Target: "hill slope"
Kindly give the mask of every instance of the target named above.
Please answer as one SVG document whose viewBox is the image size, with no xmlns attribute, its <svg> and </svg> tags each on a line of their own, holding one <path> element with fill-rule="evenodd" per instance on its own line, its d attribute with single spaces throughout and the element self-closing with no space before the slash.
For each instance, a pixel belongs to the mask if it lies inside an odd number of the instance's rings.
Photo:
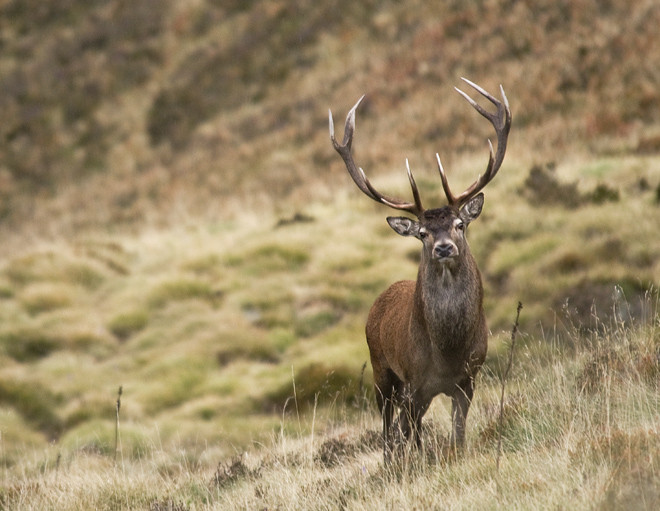
<svg viewBox="0 0 660 511">
<path fill-rule="evenodd" d="M 515 120 L 508 162 L 519 161 L 525 166 L 559 160 L 576 152 L 658 151 L 660 108 L 660 54 L 655 46 L 660 10 L 654 2 L 589 1 L 517 3 L 499 2 L 450 2 L 436 7 L 424 2 L 334 2 L 321 5 L 311 2 L 173 2 L 166 0 L 93 2 L 73 0 L 46 6 L 42 2 L 15 0 L 0 6 L 3 51 L 0 57 L 0 102 L 4 117 L 0 132 L 0 215 L 4 246 L 24 232 L 70 235 L 84 228 L 133 226 L 179 220 L 182 214 L 223 216 L 236 214 L 247 208 L 283 211 L 288 216 L 311 196 L 327 199 L 348 184 L 328 144 L 325 121 L 329 105 L 344 112 L 363 92 L 369 96 L 361 115 L 364 128 L 357 147 L 364 168 L 387 172 L 401 168 L 404 156 L 432 174 L 433 154 L 439 150 L 449 165 L 460 155 L 479 154 L 479 169 L 488 130 L 451 96 L 459 76 L 466 76 L 492 90 L 502 82 L 512 102 Z"/>
</svg>

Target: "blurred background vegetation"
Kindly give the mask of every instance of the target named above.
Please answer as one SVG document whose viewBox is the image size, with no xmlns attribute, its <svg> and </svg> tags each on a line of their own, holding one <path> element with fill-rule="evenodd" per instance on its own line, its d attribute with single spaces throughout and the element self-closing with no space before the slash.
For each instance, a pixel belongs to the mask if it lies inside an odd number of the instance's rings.
<svg viewBox="0 0 660 511">
<path fill-rule="evenodd" d="M 344 114 L 364 92 L 355 142 L 356 159 L 379 189 L 408 194 L 403 162 L 408 156 L 427 204 L 443 204 L 433 153 L 440 152 L 454 187 L 467 186 L 486 165 L 489 127 L 452 89 L 464 75 L 494 93 L 501 82 L 511 103 L 514 118 L 507 157 L 497 179 L 487 188 L 485 213 L 470 231 L 471 246 L 484 274 L 487 314 L 493 335 L 491 358 L 496 356 L 519 299 L 525 303 L 522 331 L 542 339 L 550 333 L 596 328 L 604 321 L 654 322 L 649 300 L 660 279 L 660 44 L 660 5 L 653 1 L 604 0 L 399 2 L 395 1 L 69 0 L 11 0 L 0 3 L 0 360 L 1 462 L 12 467 L 30 446 L 107 453 L 112 449 L 115 393 L 124 385 L 123 431 L 126 449 L 137 456 L 157 443 L 177 442 L 194 452 L 214 443 L 226 453 L 263 439 L 282 426 L 296 385 L 299 412 L 342 402 L 360 410 L 371 381 L 362 329 L 370 303 L 391 281 L 415 276 L 419 246 L 394 236 L 383 221 L 387 212 L 357 191 L 328 140 L 327 109 L 332 107 L 339 133 Z"/>
<path fill-rule="evenodd" d="M 587 0 L 550 2 L 450 1 L 434 7 L 419 1 L 310 2 L 198 0 L 194 1 L 144 0 L 139 2 L 70 0 L 55 2 L 5 1 L 0 9 L 0 105 L 4 116 L 0 129 L 0 215 L 3 240 L 28 227 L 39 234 L 72 233 L 90 227 L 122 228 L 171 221 L 173 215 L 213 213 L 214 217 L 238 215 L 245 205 L 288 213 L 304 199 L 330 197 L 347 182 L 327 142 L 326 113 L 329 106 L 343 113 L 364 92 L 368 98 L 359 116 L 367 131 L 359 135 L 357 150 L 365 169 L 401 167 L 404 156 L 423 158 L 426 168 L 437 150 L 447 158 L 483 150 L 488 126 L 481 126 L 451 90 L 464 75 L 492 90 L 502 83 L 512 101 L 515 117 L 509 163 L 524 158 L 539 164 L 561 160 L 568 154 L 655 154 L 660 147 L 660 59 L 655 31 L 660 15 L 655 3 Z"/>
</svg>

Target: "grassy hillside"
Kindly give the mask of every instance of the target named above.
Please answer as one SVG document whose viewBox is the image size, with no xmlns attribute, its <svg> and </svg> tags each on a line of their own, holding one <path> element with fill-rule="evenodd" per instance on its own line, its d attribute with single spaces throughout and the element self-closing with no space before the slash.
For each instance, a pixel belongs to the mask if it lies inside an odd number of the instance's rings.
<svg viewBox="0 0 660 511">
<path fill-rule="evenodd" d="M 438 398 L 431 411 L 427 444 L 434 446 L 427 464 L 412 456 L 413 472 L 382 469 L 377 422 L 362 326 L 370 303 L 390 281 L 416 274 L 417 240 L 402 240 L 388 229 L 378 206 L 348 195 L 330 205 L 312 204 L 307 221 L 264 226 L 261 218 L 145 232 L 138 237 L 98 235 L 76 243 L 49 243 L 4 261 L 0 275 L 2 295 L 0 394 L 2 405 L 3 504 L 9 508 L 127 508 L 177 505 L 181 509 L 270 506 L 284 508 L 370 507 L 395 500 L 405 507 L 419 501 L 439 505 L 446 499 L 457 499 L 457 507 L 470 507 L 483 498 L 499 496 L 493 507 L 504 509 L 530 501 L 549 508 L 576 502 L 586 510 L 596 501 L 618 510 L 629 496 L 645 496 L 639 509 L 653 509 L 658 500 L 659 338 L 656 288 L 644 292 L 639 268 L 606 254 L 616 246 L 609 232 L 594 231 L 613 207 L 591 203 L 570 210 L 559 206 L 533 206 L 525 200 L 516 205 L 516 217 L 556 228 L 539 231 L 509 219 L 501 207 L 493 206 L 471 228 L 472 245 L 486 273 L 487 313 L 492 331 L 487 366 L 480 377 L 468 428 L 468 452 L 453 461 L 441 461 L 450 428 L 448 399 Z M 493 470 L 500 373 L 507 347 L 506 340 L 518 296 L 524 301 L 522 338 L 506 398 L 505 454 L 500 477 Z M 655 207 L 649 195 L 644 200 L 620 200 L 617 205 L 626 255 L 655 250 L 652 215 L 636 234 L 625 226 L 636 212 Z M 117 455 L 115 449 L 115 402 L 120 384 L 122 388 Z M 657 262 L 647 263 L 648 278 L 657 281 Z"/>
<path fill-rule="evenodd" d="M 576 332 L 560 341 L 556 338 L 541 339 L 525 336 L 517 341 L 514 369 L 507 382 L 502 429 L 499 429 L 500 371 L 504 361 L 492 356 L 481 375 L 471 414 L 468 449 L 457 455 L 448 450 L 449 403 L 438 401 L 427 415 L 424 452 L 403 453 L 400 461 L 388 467 L 383 465 L 376 414 L 361 402 L 336 397 L 328 408 L 322 390 L 315 413 L 284 415 L 263 441 L 247 452 L 224 453 L 205 429 L 203 417 L 196 418 L 195 433 L 186 434 L 180 414 L 172 414 L 147 428 L 145 419 L 120 423 L 120 451 L 117 457 L 99 445 L 104 435 L 100 422 L 93 426 L 96 447 L 79 439 L 76 448 L 56 444 L 42 450 L 24 450 L 15 466 L 5 467 L 0 501 L 6 509 L 308 509 L 441 508 L 462 509 L 656 509 L 660 502 L 659 395 L 658 351 L 660 340 L 657 326 L 631 329 L 616 323 L 586 337 Z M 498 470 L 496 444 L 501 430 L 503 449 Z M 256 422 L 252 415 L 234 427 L 243 428 Z M 130 409 L 133 390 L 124 393 L 124 405 Z M 296 379 L 299 391 L 308 383 L 303 377 Z M 657 312 L 657 302 L 650 302 L 651 309 Z M 111 445 L 109 430 L 104 438 Z"/>
<path fill-rule="evenodd" d="M 658 310 L 660 189 L 660 52 L 656 47 L 660 8 L 653 2 L 445 2 L 442 7 L 423 2 L 171 2 L 167 0 L 92 2 L 8 1 L 0 5 L 0 104 L 4 113 L 0 141 L 0 509 L 239 509 L 510 508 L 655 509 L 659 504 L 660 342 Z M 383 219 L 390 212 L 356 190 L 328 141 L 327 108 L 332 107 L 338 127 L 355 100 L 366 92 L 355 138 L 356 159 L 379 189 L 407 197 L 404 161 L 408 156 L 426 205 L 443 204 L 433 153 L 440 152 L 454 189 L 468 185 L 486 165 L 489 127 L 452 89 L 465 75 L 492 91 L 502 82 L 515 115 L 508 152 L 500 173 L 487 189 L 484 211 L 467 236 L 483 274 L 491 342 L 468 422 L 468 449 L 457 457 L 447 451 L 449 402 L 439 397 L 428 414 L 427 451 L 383 468 L 363 326 L 370 304 L 391 281 L 415 276 L 419 254 L 418 241 L 396 237 Z M 517 301 L 524 303 L 519 342 L 505 398 L 502 465 L 495 469 L 500 380 Z"/>
</svg>

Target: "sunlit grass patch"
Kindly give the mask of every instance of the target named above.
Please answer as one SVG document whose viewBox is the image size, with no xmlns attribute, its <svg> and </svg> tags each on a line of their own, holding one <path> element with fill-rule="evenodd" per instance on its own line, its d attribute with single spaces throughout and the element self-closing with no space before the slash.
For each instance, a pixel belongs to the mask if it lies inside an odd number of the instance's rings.
<svg viewBox="0 0 660 511">
<path fill-rule="evenodd" d="M 517 268 L 524 267 L 530 263 L 536 263 L 547 256 L 552 251 L 561 244 L 561 238 L 554 233 L 549 233 L 543 236 L 539 236 L 526 240 L 518 240 L 500 244 L 492 255 L 487 267 L 489 271 L 498 276 L 503 275 L 508 275 Z"/>
<path fill-rule="evenodd" d="M 51 281 L 68 283 L 78 285 L 90 290 L 98 288 L 105 279 L 104 274 L 92 263 L 81 258 L 74 257 L 54 251 L 47 251 L 25 255 L 11 260 L 4 269 L 5 276 L 15 285 L 22 286 L 35 282 Z"/>
<path fill-rule="evenodd" d="M 615 170 L 619 167 L 617 160 L 607 159 L 602 159 L 598 159 L 590 161 L 581 167 L 580 173 L 584 175 L 599 177 L 604 177 Z"/>
<path fill-rule="evenodd" d="M 223 367 L 237 360 L 248 360 L 256 362 L 276 363 L 280 360 L 281 354 L 294 339 L 284 338 L 274 339 L 258 329 L 247 327 L 242 329 L 230 330 L 225 328 L 218 331 L 213 337 L 213 347 L 218 365 Z M 281 331 L 279 335 L 285 335 Z"/>
<path fill-rule="evenodd" d="M 215 253 L 212 253 L 200 256 L 196 256 L 184 262 L 181 267 L 183 270 L 191 272 L 199 276 L 210 278 L 216 278 L 224 273 L 223 261 L 220 255 Z"/>
<path fill-rule="evenodd" d="M 36 314 L 70 306 L 72 305 L 77 297 L 76 289 L 70 285 L 58 283 L 47 283 L 34 284 L 26 287 L 20 294 L 18 298 L 21 304 L 29 314 Z"/>
<path fill-rule="evenodd" d="M 0 465 L 6 469 L 10 469 L 15 465 L 25 461 L 25 456 L 26 450 L 30 452 L 42 448 L 47 442 L 46 437 L 40 430 L 34 427 L 34 424 L 24 418 L 21 412 L 10 406 L 3 400 L 0 404 L 0 422 L 2 425 L 2 442 L 4 445 L 0 455 Z"/>
<path fill-rule="evenodd" d="M 65 430 L 69 430 L 81 424 L 96 420 L 114 421 L 116 413 L 114 403 L 110 394 L 93 389 L 89 389 L 83 396 L 79 396 L 63 403 L 61 408 Z"/>
<path fill-rule="evenodd" d="M 301 269 L 309 261 L 310 255 L 306 250 L 298 248 L 292 245 L 285 245 L 267 243 L 245 252 L 235 252 L 225 257 L 224 263 L 231 268 L 240 269 L 245 275 L 256 276 L 262 276 L 267 275 L 273 272 L 294 271 Z"/>
<path fill-rule="evenodd" d="M 45 316 L 37 321 L 12 325 L 0 330 L 0 349 L 16 360 L 24 362 L 36 361 L 45 357 L 56 351 L 68 350 L 88 353 L 98 359 L 102 359 L 113 351 L 115 343 L 107 333 L 92 323 L 86 323 L 74 314 L 65 314 L 52 317 Z"/>
<path fill-rule="evenodd" d="M 294 332 L 299 336 L 304 338 L 313 336 L 323 331 L 337 323 L 343 315 L 337 311 L 327 307 L 317 307 L 302 311 L 296 314 Z"/>
</svg>

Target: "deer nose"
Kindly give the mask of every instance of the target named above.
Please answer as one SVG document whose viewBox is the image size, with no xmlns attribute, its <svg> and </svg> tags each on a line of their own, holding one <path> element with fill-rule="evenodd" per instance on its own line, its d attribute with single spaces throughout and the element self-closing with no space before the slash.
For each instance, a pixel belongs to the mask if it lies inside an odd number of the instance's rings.
<svg viewBox="0 0 660 511">
<path fill-rule="evenodd" d="M 440 258 L 444 258 L 451 257 L 454 251 L 454 245 L 450 243 L 445 243 L 443 244 L 439 244 L 434 247 L 434 253 L 436 257 Z"/>
</svg>

